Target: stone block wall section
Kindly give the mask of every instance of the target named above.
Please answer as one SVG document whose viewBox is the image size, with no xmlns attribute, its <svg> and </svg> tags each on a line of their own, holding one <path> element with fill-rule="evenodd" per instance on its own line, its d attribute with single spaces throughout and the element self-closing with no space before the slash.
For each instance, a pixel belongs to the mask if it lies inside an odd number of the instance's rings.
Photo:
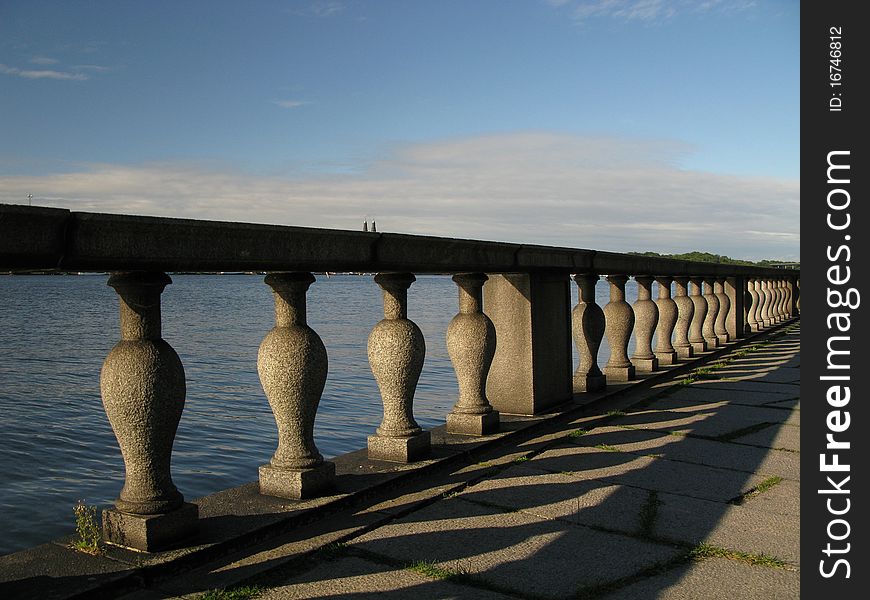
<svg viewBox="0 0 870 600">
<path fill-rule="evenodd" d="M 263 341 L 256 364 L 279 430 L 279 444 L 270 462 L 259 469 L 260 493 L 297 500 L 328 493 L 335 477 L 335 465 L 322 459 L 311 435 L 328 366 L 327 355 L 319 336 L 306 323 L 306 295 L 315 270 L 377 273 L 373 282 L 383 290 L 384 319 L 375 326 L 369 339 L 368 358 L 383 400 L 383 422 L 369 438 L 369 459 L 409 463 L 429 456 L 431 436 L 414 421 L 413 401 L 425 354 L 425 341 L 417 325 L 407 318 L 407 291 L 418 273 L 451 274 L 458 287 L 458 311 L 445 335 L 461 392 L 453 409 L 445 417 L 449 434 L 483 436 L 499 432 L 500 414 L 537 415 L 572 399 L 575 395 L 600 392 L 616 382 L 625 383 L 666 366 L 688 361 L 709 349 L 798 316 L 800 271 L 704 263 L 577 249 L 409 235 L 76 212 L 52 208 L 0 205 L 0 271 L 106 271 L 120 302 L 120 341 L 107 357 L 100 377 L 104 406 L 124 455 L 126 479 L 115 507 L 103 512 L 103 536 L 109 542 L 150 552 L 196 542 L 198 513 L 171 481 L 171 449 L 185 400 L 184 367 L 161 333 L 160 298 L 171 271 L 263 271 L 276 299 L 276 324 Z M 595 286 L 605 275 L 611 299 L 603 308 L 596 305 Z M 605 334 L 612 352 L 600 368 L 598 349 Z M 638 298 L 626 298 L 625 282 L 631 277 L 638 279 Z M 570 285 L 579 286 L 579 304 L 572 309 Z M 639 344 L 629 358 L 628 341 L 633 332 Z M 579 349 L 579 365 L 572 364 L 572 342 Z M 658 300 L 652 301 L 652 281 L 658 284 Z"/>
</svg>

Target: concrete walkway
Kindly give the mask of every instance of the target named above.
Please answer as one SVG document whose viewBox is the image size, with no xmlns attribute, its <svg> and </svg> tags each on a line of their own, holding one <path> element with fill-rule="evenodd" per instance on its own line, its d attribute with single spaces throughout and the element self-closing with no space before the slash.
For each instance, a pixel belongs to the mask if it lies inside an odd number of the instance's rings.
<svg viewBox="0 0 870 600">
<path fill-rule="evenodd" d="M 799 328 L 797 324 L 754 346 L 731 352 L 724 359 L 677 382 L 658 385 L 640 395 L 627 394 L 604 406 L 609 411 L 554 425 L 509 450 L 502 448 L 478 463 L 423 482 L 399 498 L 373 504 L 351 515 L 335 516 L 326 530 L 318 523 L 298 530 L 288 539 L 159 584 L 159 588 L 126 596 L 138 600 L 181 596 L 194 599 L 215 586 L 237 588 L 234 596 L 214 592 L 208 597 L 309 598 L 466 598 L 747 599 L 799 598 Z"/>
</svg>

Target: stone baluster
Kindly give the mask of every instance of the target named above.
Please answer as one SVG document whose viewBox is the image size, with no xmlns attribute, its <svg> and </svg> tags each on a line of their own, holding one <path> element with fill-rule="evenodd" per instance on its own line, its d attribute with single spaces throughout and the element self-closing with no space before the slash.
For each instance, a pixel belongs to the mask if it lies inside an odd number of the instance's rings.
<svg viewBox="0 0 870 600">
<path fill-rule="evenodd" d="M 785 288 L 786 292 L 786 300 L 785 304 L 786 310 L 786 316 L 790 319 L 795 316 L 794 305 L 795 296 L 794 289 L 794 280 L 790 278 L 786 280 Z"/>
<path fill-rule="evenodd" d="M 762 325 L 759 318 L 761 299 L 759 291 L 759 280 L 755 278 L 748 280 L 747 287 L 751 300 L 747 315 L 747 323 L 751 331 L 754 332 L 761 330 Z"/>
<path fill-rule="evenodd" d="M 707 312 L 702 327 L 702 335 L 709 349 L 717 348 L 719 345 L 718 337 L 715 331 L 715 324 L 719 311 L 719 301 L 714 292 L 713 277 L 708 277 L 703 279 L 703 298 L 707 304 Z"/>
<path fill-rule="evenodd" d="M 771 310 L 772 300 L 772 293 L 770 287 L 770 283 L 768 279 L 761 279 L 761 293 L 762 297 L 761 312 L 761 316 L 760 320 L 765 328 L 770 327 L 772 324 Z"/>
<path fill-rule="evenodd" d="M 600 369 L 597 363 L 597 359 L 600 346 L 605 330 L 605 317 L 602 308 L 596 303 L 595 292 L 595 287 L 599 279 L 598 274 L 576 274 L 574 278 L 578 286 L 579 302 L 572 312 L 572 327 L 573 337 L 578 349 L 579 363 L 573 377 L 573 389 L 575 393 L 600 391 L 606 389 L 606 377 Z"/>
<path fill-rule="evenodd" d="M 778 308 L 779 318 L 780 322 L 787 320 L 788 316 L 785 304 L 788 293 L 785 286 L 785 279 L 780 279 L 778 284 L 779 292 L 779 310 Z"/>
<path fill-rule="evenodd" d="M 657 304 L 651 299 L 651 289 L 653 278 L 649 276 L 637 276 L 638 297 L 633 306 L 633 310 L 635 317 L 635 351 L 630 360 L 638 372 L 652 372 L 658 369 L 658 360 L 652 350 L 652 339 L 659 317 Z"/>
<path fill-rule="evenodd" d="M 679 358 L 692 358 L 694 354 L 693 346 L 688 337 L 689 330 L 694 317 L 694 304 L 691 298 L 687 295 L 689 278 L 685 277 L 674 277 L 675 289 L 674 302 L 677 308 L 677 319 L 674 331 L 674 335 L 673 346 Z"/>
<path fill-rule="evenodd" d="M 425 357 L 425 342 L 419 327 L 407 318 L 407 290 L 416 279 L 412 273 L 379 273 L 374 280 L 383 290 L 385 318 L 373 328 L 368 341 L 368 355 L 370 366 L 379 387 L 382 398 L 384 413 L 383 420 L 375 435 L 368 437 L 368 457 L 373 460 L 381 460 L 397 462 L 411 462 L 426 456 L 430 449 L 430 434 L 419 427 L 413 416 L 413 398 Z"/>
<path fill-rule="evenodd" d="M 488 277 L 482 273 L 455 274 L 452 279 L 458 285 L 459 301 L 459 312 L 451 321 L 448 327 L 446 340 L 448 352 L 456 374 L 459 388 L 459 397 L 452 410 L 447 416 L 447 433 L 473 435 L 485 435 L 499 430 L 499 413 L 493 410 L 486 396 L 486 383 L 496 346 L 496 333 L 492 322 L 482 311 L 482 288 Z"/>
<path fill-rule="evenodd" d="M 197 531 L 198 507 L 186 502 L 172 481 L 170 470 L 172 447 L 185 402 L 186 388 L 183 364 L 173 348 L 162 339 L 161 326 L 160 295 L 171 280 L 164 272 L 124 272 L 111 275 L 107 284 L 114 288 L 120 299 L 120 321 L 121 339 L 108 354 L 101 371 L 100 388 L 106 414 L 118 441 L 125 465 L 125 482 L 114 507 L 103 511 L 103 536 L 109 542 L 150 552 L 173 546 Z"/>
<path fill-rule="evenodd" d="M 730 338 L 726 326 L 726 321 L 730 308 L 730 300 L 725 291 L 725 277 L 714 279 L 714 294 L 719 302 L 719 311 L 715 320 L 714 329 L 716 335 L 720 346 L 728 343 Z"/>
<path fill-rule="evenodd" d="M 707 350 L 707 346 L 702 332 L 702 328 L 708 309 L 708 305 L 705 299 L 701 295 L 701 282 L 700 278 L 691 278 L 689 288 L 689 297 L 693 304 L 694 308 L 693 318 L 690 324 L 688 338 L 692 346 L 694 354 L 698 354 Z"/>
<path fill-rule="evenodd" d="M 779 283 L 777 279 L 771 279 L 769 284 L 771 295 L 770 318 L 771 324 L 775 324 L 779 322 L 779 317 L 780 291 L 778 285 Z"/>
<path fill-rule="evenodd" d="M 795 305 L 794 303 L 798 315 L 800 315 L 800 280 L 799 278 L 795 280 Z"/>
<path fill-rule="evenodd" d="M 335 464 L 324 460 L 315 445 L 314 436 L 315 417 L 327 376 L 328 360 L 324 344 L 316 332 L 307 325 L 306 292 L 316 278 L 309 272 L 270 273 L 263 281 L 272 288 L 275 305 L 275 325 L 265 336 L 259 348 L 257 366 L 261 383 L 277 424 L 278 434 L 278 446 L 269 464 L 259 467 L 259 488 L 261 494 L 293 499 L 311 498 L 330 488 L 334 484 Z"/>
<path fill-rule="evenodd" d="M 658 297 L 655 302 L 659 315 L 658 327 L 656 334 L 657 341 L 654 353 L 660 365 L 674 365 L 677 361 L 677 353 L 672 343 L 672 338 L 678 315 L 678 309 L 676 303 L 671 297 L 671 277 L 665 276 L 660 276 L 655 278 L 658 285 Z"/>
<path fill-rule="evenodd" d="M 628 276 L 619 274 L 606 276 L 610 286 L 610 300 L 603 310 L 605 317 L 605 330 L 610 348 L 610 357 L 603 371 L 608 380 L 623 382 L 633 380 L 635 376 L 635 367 L 628 358 L 627 351 L 630 336 L 635 322 L 635 318 L 632 308 L 625 300 L 625 286 Z"/>
</svg>

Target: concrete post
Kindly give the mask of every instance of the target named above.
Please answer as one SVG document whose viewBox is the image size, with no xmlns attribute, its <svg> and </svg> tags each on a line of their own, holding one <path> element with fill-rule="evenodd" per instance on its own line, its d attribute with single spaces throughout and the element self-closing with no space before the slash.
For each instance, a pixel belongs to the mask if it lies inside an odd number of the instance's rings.
<svg viewBox="0 0 870 600">
<path fill-rule="evenodd" d="M 748 283 L 748 288 L 751 298 L 751 304 L 748 311 L 747 317 L 747 321 L 751 331 L 756 333 L 763 327 L 760 310 L 763 297 L 760 290 L 760 280 L 756 278 L 751 278 Z"/>
<path fill-rule="evenodd" d="M 416 279 L 412 273 L 379 273 L 374 280 L 383 290 L 385 318 L 373 328 L 368 341 L 368 356 L 371 369 L 380 389 L 384 411 L 383 420 L 375 435 L 368 437 L 368 459 L 407 463 L 426 457 L 430 450 L 430 434 L 419 427 L 413 416 L 413 398 L 425 357 L 425 344 L 423 335 L 418 326 L 407 318 L 407 290 Z"/>
<path fill-rule="evenodd" d="M 658 297 L 655 302 L 659 316 L 658 326 L 656 334 L 657 341 L 654 353 L 660 365 L 674 365 L 677 361 L 677 354 L 671 342 L 678 315 L 678 308 L 671 296 L 670 288 L 672 279 L 667 276 L 655 277 L 658 287 Z"/>
<path fill-rule="evenodd" d="M 272 288 L 275 304 L 275 325 L 265 336 L 259 348 L 257 366 L 260 381 L 273 413 L 278 431 L 278 447 L 269 463 L 258 468 L 260 494 L 295 499 L 311 498 L 331 487 L 334 482 L 335 464 L 324 461 L 315 444 L 314 437 L 315 417 L 327 376 L 328 362 L 326 350 L 320 337 L 307 324 L 306 292 L 315 278 L 310 272 L 271 273 L 265 277 L 265 283 Z"/>
<path fill-rule="evenodd" d="M 729 297 L 725 294 L 724 283 L 724 278 L 716 278 L 713 285 L 714 289 L 714 295 L 719 303 L 719 310 L 714 325 L 714 331 L 717 337 L 720 346 L 729 342 L 729 333 L 726 327 L 726 322 L 730 308 L 730 302 Z"/>
<path fill-rule="evenodd" d="M 657 304 L 651 299 L 651 289 L 653 278 L 649 276 L 637 276 L 638 297 L 633 306 L 633 310 L 635 317 L 635 351 L 631 361 L 637 372 L 652 372 L 658 369 L 658 361 L 651 347 L 652 339 L 659 317 Z"/>
<path fill-rule="evenodd" d="M 160 294 L 172 280 L 163 272 L 129 272 L 112 274 L 107 283 L 116 290 L 120 300 L 120 321 L 121 339 L 109 353 L 101 370 L 100 387 L 105 411 L 118 441 L 125 465 L 125 482 L 114 508 L 103 511 L 103 536 L 109 542 L 150 552 L 173 546 L 197 532 L 198 507 L 186 502 L 171 480 L 170 468 L 172 446 L 185 402 L 186 387 L 183 365 L 173 348 L 161 338 Z"/>
<path fill-rule="evenodd" d="M 577 274 L 574 278 L 578 286 L 578 303 L 572 313 L 572 327 L 573 337 L 578 349 L 579 363 L 573 377 L 573 389 L 575 393 L 600 391 L 606 389 L 606 378 L 597 364 L 597 358 L 600 346 L 605 330 L 605 318 L 602 308 L 596 303 L 595 292 L 595 287 L 599 279 L 598 274 Z"/>
<path fill-rule="evenodd" d="M 610 300 L 603 310 L 605 316 L 606 332 L 610 348 L 610 357 L 603 371 L 609 381 L 632 381 L 635 377 L 635 367 L 628 358 L 627 349 L 631 333 L 635 322 L 635 318 L 632 308 L 625 300 L 625 286 L 628 276 L 621 275 L 610 275 L 606 278 L 610 284 Z"/>
<path fill-rule="evenodd" d="M 703 298 L 707 304 L 707 312 L 702 327 L 702 335 L 709 349 L 717 348 L 719 345 L 718 337 L 715 332 L 715 323 L 719 310 L 719 303 L 718 299 L 714 294 L 713 277 L 708 277 L 703 279 Z"/>
<path fill-rule="evenodd" d="M 494 358 L 487 381 L 487 397 L 492 406 L 502 414 L 533 415 L 570 400 L 572 396 L 571 310 L 570 281 L 567 275 L 544 273 L 491 275 L 484 287 L 484 308 L 495 327 L 498 341 Z"/>
<path fill-rule="evenodd" d="M 708 305 L 705 299 L 701 295 L 701 278 L 690 278 L 689 297 L 693 304 L 694 310 L 692 320 L 690 324 L 688 338 L 695 354 L 707 351 L 707 345 L 702 332 L 702 328 L 708 309 Z"/>
<path fill-rule="evenodd" d="M 482 311 L 482 288 L 488 277 L 482 273 L 455 274 L 452 279 L 458 285 L 459 301 L 459 310 L 448 326 L 446 340 L 448 352 L 458 381 L 459 397 L 452 410 L 447 416 L 447 433 L 470 435 L 485 435 L 499 430 L 499 413 L 493 410 L 486 397 L 486 382 L 496 348 L 496 333 L 493 323 Z"/>
<path fill-rule="evenodd" d="M 677 320 L 674 331 L 674 336 L 673 345 L 678 357 L 683 359 L 692 358 L 694 354 L 692 343 L 689 341 L 688 334 L 694 315 L 694 303 L 691 298 L 687 295 L 688 291 L 689 279 L 686 277 L 674 277 L 675 291 L 674 302 L 677 308 Z"/>
<path fill-rule="evenodd" d="M 746 312 L 747 280 L 742 276 L 734 276 L 725 278 L 724 283 L 724 292 L 729 301 L 729 308 L 725 323 L 726 332 L 731 340 L 735 340 L 744 337 L 746 333 Z"/>
</svg>

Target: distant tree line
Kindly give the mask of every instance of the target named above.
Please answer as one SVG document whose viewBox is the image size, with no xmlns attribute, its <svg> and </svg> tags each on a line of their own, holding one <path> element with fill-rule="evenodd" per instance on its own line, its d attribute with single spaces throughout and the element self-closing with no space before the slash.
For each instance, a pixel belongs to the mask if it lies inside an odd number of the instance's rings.
<svg viewBox="0 0 870 600">
<path fill-rule="evenodd" d="M 626 254 L 648 257 L 660 257 L 692 261 L 723 264 L 745 265 L 752 266 L 774 266 L 786 264 L 799 266 L 799 262 L 768 259 L 755 262 L 746 260 L 734 259 L 724 255 L 696 251 L 678 254 L 663 254 L 656 252 L 649 251 L 645 252 L 629 252 Z"/>
</svg>

